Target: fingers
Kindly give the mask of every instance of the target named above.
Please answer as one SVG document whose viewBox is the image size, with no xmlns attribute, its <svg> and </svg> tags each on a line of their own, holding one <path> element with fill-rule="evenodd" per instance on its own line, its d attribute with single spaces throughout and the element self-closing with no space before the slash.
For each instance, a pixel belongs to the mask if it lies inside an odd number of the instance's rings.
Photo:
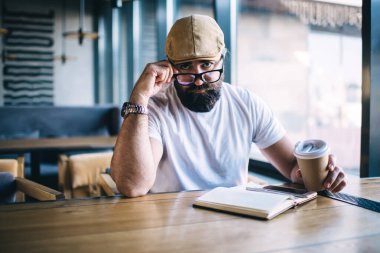
<svg viewBox="0 0 380 253">
<path fill-rule="evenodd" d="M 173 73 L 173 69 L 171 65 L 168 61 L 162 61 L 155 63 L 151 66 L 153 67 L 155 72 L 156 72 L 156 78 L 155 83 L 160 85 L 161 84 L 169 83 L 172 81 Z"/>
<path fill-rule="evenodd" d="M 297 178 L 302 178 L 302 174 L 300 169 L 297 169 L 296 174 Z"/>
<path fill-rule="evenodd" d="M 334 169 L 331 171 L 329 171 L 328 175 L 324 183 L 324 187 L 328 190 L 332 192 L 337 192 L 343 189 L 347 184 L 347 179 L 345 174 L 341 168 L 337 166 L 334 165 Z M 331 169 L 329 168 L 328 168 L 329 170 Z"/>
<path fill-rule="evenodd" d="M 329 156 L 328 169 L 330 171 L 334 171 L 334 170 L 336 163 L 337 160 L 335 155 L 334 154 L 330 154 Z"/>
<path fill-rule="evenodd" d="M 291 173 L 291 179 L 293 183 L 297 183 L 301 184 L 303 183 L 301 171 L 299 168 L 295 168 Z"/>
<path fill-rule="evenodd" d="M 342 190 L 347 184 L 347 180 L 345 179 L 346 180 L 342 180 L 337 186 L 330 190 L 330 191 L 336 193 L 334 192 L 338 192 Z"/>
<path fill-rule="evenodd" d="M 173 74 L 173 69 L 169 62 L 164 60 L 165 61 L 161 61 L 147 64 L 143 72 L 140 76 L 134 87 L 130 100 L 132 97 L 138 101 L 140 101 L 141 96 L 148 99 L 143 99 L 146 104 L 150 97 L 154 95 L 162 89 L 163 85 L 166 85 L 172 82 Z"/>
<path fill-rule="evenodd" d="M 171 65 L 170 63 L 169 66 L 169 74 L 167 80 L 168 83 L 172 82 L 173 80 L 174 69 Z"/>
</svg>

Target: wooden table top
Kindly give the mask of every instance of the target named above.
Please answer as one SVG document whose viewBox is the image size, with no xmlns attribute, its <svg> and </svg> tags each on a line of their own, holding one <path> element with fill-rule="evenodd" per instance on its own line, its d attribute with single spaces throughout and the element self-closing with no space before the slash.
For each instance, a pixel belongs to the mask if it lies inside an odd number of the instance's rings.
<svg viewBox="0 0 380 253">
<path fill-rule="evenodd" d="M 154 194 L 132 199 L 122 198 L 105 198 L 8 205 L 0 206 L 0 252 L 177 252 L 303 252 L 378 252 L 380 248 L 380 214 L 375 212 L 323 197 L 318 198 L 302 206 L 292 209 L 269 221 L 261 220 L 207 210 L 192 208 L 192 202 L 204 192 L 180 192 L 182 193 Z M 380 201 L 380 178 L 354 180 L 345 192 Z"/>
<path fill-rule="evenodd" d="M 87 137 L 79 137 L 57 138 L 51 138 L 29 139 L 5 140 L 0 140 L 0 152 L 24 152 L 45 150 L 60 149 L 74 150 L 75 149 L 90 149 L 109 148 L 114 146 L 116 141 L 116 136 L 91 136 Z"/>
</svg>

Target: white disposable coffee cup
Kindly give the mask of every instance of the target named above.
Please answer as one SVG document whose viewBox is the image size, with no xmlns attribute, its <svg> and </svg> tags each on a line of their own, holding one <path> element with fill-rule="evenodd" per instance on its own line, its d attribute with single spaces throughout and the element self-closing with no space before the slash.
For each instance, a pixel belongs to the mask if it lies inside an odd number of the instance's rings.
<svg viewBox="0 0 380 253">
<path fill-rule="evenodd" d="M 330 149 L 326 142 L 322 140 L 311 139 L 298 142 L 295 146 L 294 153 L 301 171 L 302 176 L 306 189 L 310 191 L 320 191 L 325 189 L 323 185 L 328 173 L 327 167 L 329 158 L 329 153 Z"/>
</svg>

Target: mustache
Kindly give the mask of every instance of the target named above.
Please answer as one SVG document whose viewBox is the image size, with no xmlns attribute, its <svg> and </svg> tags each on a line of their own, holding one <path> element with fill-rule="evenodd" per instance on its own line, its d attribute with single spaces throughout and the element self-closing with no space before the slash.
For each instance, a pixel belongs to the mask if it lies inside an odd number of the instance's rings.
<svg viewBox="0 0 380 253">
<path fill-rule="evenodd" d="M 214 83 L 204 83 L 199 86 L 195 85 L 194 83 L 188 86 L 182 86 L 177 82 L 173 83 L 177 92 L 177 95 L 181 101 L 182 104 L 190 110 L 196 112 L 207 112 L 211 110 L 219 99 L 221 95 L 222 80 Z"/>
<path fill-rule="evenodd" d="M 215 83 L 204 83 L 201 85 L 196 85 L 193 83 L 186 88 L 186 92 L 190 93 L 200 91 L 214 91 L 214 90 L 219 88 L 220 86 L 217 82 Z"/>
</svg>

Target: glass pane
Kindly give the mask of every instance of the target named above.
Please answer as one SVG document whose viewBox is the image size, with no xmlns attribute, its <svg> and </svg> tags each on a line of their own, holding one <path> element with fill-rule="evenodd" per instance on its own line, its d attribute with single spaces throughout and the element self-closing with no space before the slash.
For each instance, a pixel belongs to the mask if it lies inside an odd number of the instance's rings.
<svg viewBox="0 0 380 253">
<path fill-rule="evenodd" d="M 178 6 L 178 10 L 177 19 L 188 16 L 194 14 L 198 14 L 207 15 L 211 17 L 214 17 L 213 10 L 213 0 L 178 0 L 177 4 Z"/>
<path fill-rule="evenodd" d="M 306 8 L 312 9 L 301 13 L 301 9 L 293 8 L 289 3 L 298 1 L 290 1 L 240 0 L 241 10 L 238 25 L 238 65 L 237 69 L 238 85 L 249 89 L 264 99 L 268 103 L 287 130 L 289 135 L 293 142 L 307 138 L 318 138 L 326 140 L 330 145 L 333 153 L 338 157 L 338 162 L 350 173 L 358 175 L 360 163 L 361 96 L 361 39 L 360 20 L 355 20 L 350 24 L 335 17 L 347 17 L 340 12 L 342 5 L 330 5 L 329 14 L 323 5 L 328 3 L 320 3 L 322 12 L 315 16 L 307 16 L 312 14 L 315 7 L 311 5 Z M 253 145 L 251 157 L 255 159 L 264 159 Z M 361 8 L 356 6 L 348 9 L 356 11 L 355 15 L 361 16 Z"/>
<path fill-rule="evenodd" d="M 142 35 L 141 42 L 141 61 L 140 72 L 142 72 L 146 64 L 150 62 L 154 62 L 158 60 L 157 57 L 157 13 L 156 8 L 157 10 L 157 5 L 156 1 L 141 1 L 141 9 L 142 9 L 140 22 L 141 22 Z"/>
</svg>

